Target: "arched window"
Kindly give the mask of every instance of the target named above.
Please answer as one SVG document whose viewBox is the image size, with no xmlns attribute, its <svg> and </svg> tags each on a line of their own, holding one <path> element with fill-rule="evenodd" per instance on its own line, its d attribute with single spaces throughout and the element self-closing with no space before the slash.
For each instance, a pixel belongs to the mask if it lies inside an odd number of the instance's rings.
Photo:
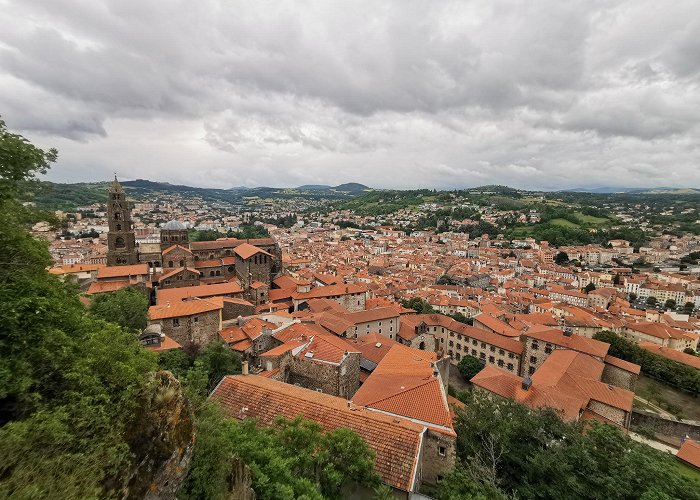
<svg viewBox="0 0 700 500">
<path fill-rule="evenodd" d="M 181 267 L 185 267 L 185 262 L 184 260 L 180 260 L 179 262 L 179 266 Z"/>
<path fill-rule="evenodd" d="M 127 245 L 125 245 L 125 240 L 121 237 L 117 237 L 115 240 L 115 247 L 118 248 L 123 248 Z"/>
<path fill-rule="evenodd" d="M 214 272 L 213 270 L 209 272 L 209 276 L 214 276 Z"/>
<path fill-rule="evenodd" d="M 214 258 L 214 254 L 210 254 L 209 257 L 210 260 L 213 260 Z"/>
<path fill-rule="evenodd" d="M 122 220 L 122 216 L 121 212 L 116 212 L 114 215 L 114 219 L 117 220 Z"/>
<path fill-rule="evenodd" d="M 228 268 L 228 272 L 231 273 L 235 272 L 234 271 L 234 267 L 233 266 L 229 266 Z"/>
<path fill-rule="evenodd" d="M 173 268 L 174 267 L 174 263 L 172 260 L 168 262 L 168 266 L 169 268 Z"/>
<path fill-rule="evenodd" d="M 167 242 L 168 240 L 167 236 L 163 236 L 162 238 L 162 242 Z"/>
<path fill-rule="evenodd" d="M 215 276 L 219 276 L 221 275 L 221 271 L 220 270 L 216 270 L 215 274 L 217 275 Z"/>
<path fill-rule="evenodd" d="M 122 229 L 122 228 L 121 224 L 117 224 L 116 226 L 116 230 L 119 231 L 123 230 Z"/>
<path fill-rule="evenodd" d="M 160 261 L 156 261 L 154 264 L 154 267 L 160 267 Z"/>
</svg>

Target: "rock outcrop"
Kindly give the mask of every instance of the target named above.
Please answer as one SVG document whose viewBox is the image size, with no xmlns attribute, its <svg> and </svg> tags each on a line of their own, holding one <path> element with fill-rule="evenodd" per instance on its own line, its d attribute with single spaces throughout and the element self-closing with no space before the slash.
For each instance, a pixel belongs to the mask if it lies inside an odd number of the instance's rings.
<svg viewBox="0 0 700 500">
<path fill-rule="evenodd" d="M 190 405 L 183 392 L 179 381 L 168 371 L 160 371 L 153 374 L 139 397 L 139 409 L 132 427 L 126 437 L 135 459 L 122 498 L 156 500 L 174 499 L 177 491 L 186 475 L 192 455 L 195 438 L 194 416 Z"/>
</svg>

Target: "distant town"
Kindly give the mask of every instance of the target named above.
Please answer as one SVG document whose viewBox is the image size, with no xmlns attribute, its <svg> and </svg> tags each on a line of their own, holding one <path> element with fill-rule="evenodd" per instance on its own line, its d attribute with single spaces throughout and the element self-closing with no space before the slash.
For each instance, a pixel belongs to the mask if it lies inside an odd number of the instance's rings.
<svg viewBox="0 0 700 500">
<path fill-rule="evenodd" d="M 211 394 L 228 414 L 249 416 L 272 424 L 271 405 L 291 419 L 301 407 L 306 417 L 328 426 L 328 412 L 337 414 L 377 452 L 377 471 L 395 492 L 408 494 L 420 487 L 436 488 L 455 464 L 457 449 L 453 413 L 465 404 L 457 397 L 463 391 L 492 394 L 535 408 L 555 408 L 566 422 L 600 421 L 609 424 L 661 449 L 677 450 L 690 434 L 698 439 L 700 408 L 691 394 L 699 389 L 680 372 L 700 368 L 697 350 L 700 331 L 700 239 L 696 198 L 680 207 L 668 193 L 634 194 L 532 193 L 496 186 L 456 192 L 358 190 L 340 195 L 318 186 L 312 199 L 295 190 L 260 197 L 248 192 L 229 203 L 179 191 L 133 191 L 115 178 L 105 190 L 104 200 L 54 212 L 61 224 L 38 223 L 33 234 L 47 240 L 55 264 L 48 272 L 77 282 L 85 302 L 126 289 L 137 289 L 148 298 L 147 325 L 139 336 L 145 348 L 158 352 L 198 348 L 221 342 L 243 359 L 242 375 L 224 377 Z M 366 431 L 365 418 L 388 429 L 382 437 Z M 417 443 L 412 452 L 397 448 L 398 435 Z M 383 467 L 388 457 L 403 464 L 401 475 Z"/>
</svg>

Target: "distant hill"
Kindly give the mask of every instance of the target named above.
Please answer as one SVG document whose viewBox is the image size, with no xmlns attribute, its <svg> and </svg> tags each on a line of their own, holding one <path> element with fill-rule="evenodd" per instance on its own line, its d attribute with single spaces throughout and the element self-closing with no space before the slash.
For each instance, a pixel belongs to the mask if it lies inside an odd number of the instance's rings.
<svg viewBox="0 0 700 500">
<path fill-rule="evenodd" d="M 624 193 L 629 194 L 700 194 L 700 189 L 692 188 L 663 187 L 647 188 L 615 187 L 606 187 L 590 188 L 576 188 L 564 190 L 560 192 L 578 192 L 583 193 L 606 194 Z"/>
<path fill-rule="evenodd" d="M 345 183 L 332 188 L 334 191 L 359 194 L 371 190 L 368 186 L 362 184 L 356 183 Z"/>
</svg>

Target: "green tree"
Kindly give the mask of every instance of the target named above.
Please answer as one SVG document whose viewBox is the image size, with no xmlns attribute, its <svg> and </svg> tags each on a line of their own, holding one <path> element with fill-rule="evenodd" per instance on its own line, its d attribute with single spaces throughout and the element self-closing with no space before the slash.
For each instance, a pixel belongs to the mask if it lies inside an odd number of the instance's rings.
<svg viewBox="0 0 700 500">
<path fill-rule="evenodd" d="M 632 292 L 629 295 L 629 299 L 632 303 L 633 302 L 638 298 L 638 295 L 636 293 Z"/>
<path fill-rule="evenodd" d="M 432 314 L 436 313 L 435 309 L 428 303 L 424 301 L 418 297 L 414 297 L 408 300 L 402 300 L 401 303 L 403 307 L 415 310 L 419 314 Z"/>
<path fill-rule="evenodd" d="M 596 289 L 596 286 L 591 282 L 589 282 L 584 289 L 585 293 L 589 293 Z"/>
<path fill-rule="evenodd" d="M 562 265 L 568 262 L 569 262 L 569 257 L 567 253 L 562 251 L 561 251 L 555 255 L 554 262 L 557 264 Z"/>
<path fill-rule="evenodd" d="M 95 296 L 90 305 L 89 310 L 92 315 L 103 320 L 115 323 L 131 331 L 139 332 L 146 327 L 149 303 L 145 293 L 130 287 L 128 287 L 114 292 L 99 294 Z"/>
<path fill-rule="evenodd" d="M 458 435 L 456 467 L 439 486 L 436 498 L 441 499 L 474 498 L 504 498 L 507 492 L 518 498 L 611 498 L 629 500 L 640 498 L 700 498 L 699 481 L 686 478 L 676 468 L 673 457 L 632 440 L 615 427 L 589 422 L 585 433 L 581 424 L 563 423 L 552 409 L 530 409 L 515 402 L 472 392 L 463 396 L 467 406 L 457 412 L 456 429 Z"/>
<path fill-rule="evenodd" d="M 684 313 L 689 315 L 692 314 L 692 313 L 695 308 L 695 306 L 693 302 L 688 301 L 688 302 L 685 303 L 683 307 L 683 311 Z"/>
<path fill-rule="evenodd" d="M 667 299 L 665 303 L 665 308 L 670 309 L 675 309 L 677 304 L 676 305 L 676 301 L 673 299 Z"/>
<path fill-rule="evenodd" d="M 203 349 L 199 355 L 197 360 L 207 372 L 209 391 L 213 390 L 223 377 L 226 375 L 236 374 L 241 372 L 241 360 L 239 354 L 231 350 L 226 344 L 217 342 L 208 345 Z"/>
<path fill-rule="evenodd" d="M 695 349 L 689 348 L 685 348 L 683 351 L 684 353 L 697 356 L 697 352 Z"/>
<path fill-rule="evenodd" d="M 458 369 L 463 378 L 468 381 L 478 373 L 484 368 L 484 363 L 478 359 L 472 356 L 465 355 L 458 364 Z"/>
<path fill-rule="evenodd" d="M 0 498 L 89 498 L 109 496 L 113 491 L 123 488 L 132 458 L 125 436 L 136 412 L 137 395 L 146 383 L 146 374 L 155 369 L 155 357 L 141 346 L 133 334 L 114 325 L 85 314 L 75 286 L 57 278 L 46 271 L 51 262 L 46 243 L 33 238 L 26 225 L 37 220 L 36 214 L 19 203 L 23 182 L 30 184 L 37 173 L 44 173 L 56 156 L 55 151 L 42 152 L 20 136 L 8 132 L 4 123 L 0 121 L 0 245 L 6 258 L 0 265 L 0 427 Z"/>
<path fill-rule="evenodd" d="M 656 297 L 652 296 L 648 296 L 646 300 L 646 304 L 651 306 L 655 306 L 657 304 L 657 300 Z"/>
</svg>

